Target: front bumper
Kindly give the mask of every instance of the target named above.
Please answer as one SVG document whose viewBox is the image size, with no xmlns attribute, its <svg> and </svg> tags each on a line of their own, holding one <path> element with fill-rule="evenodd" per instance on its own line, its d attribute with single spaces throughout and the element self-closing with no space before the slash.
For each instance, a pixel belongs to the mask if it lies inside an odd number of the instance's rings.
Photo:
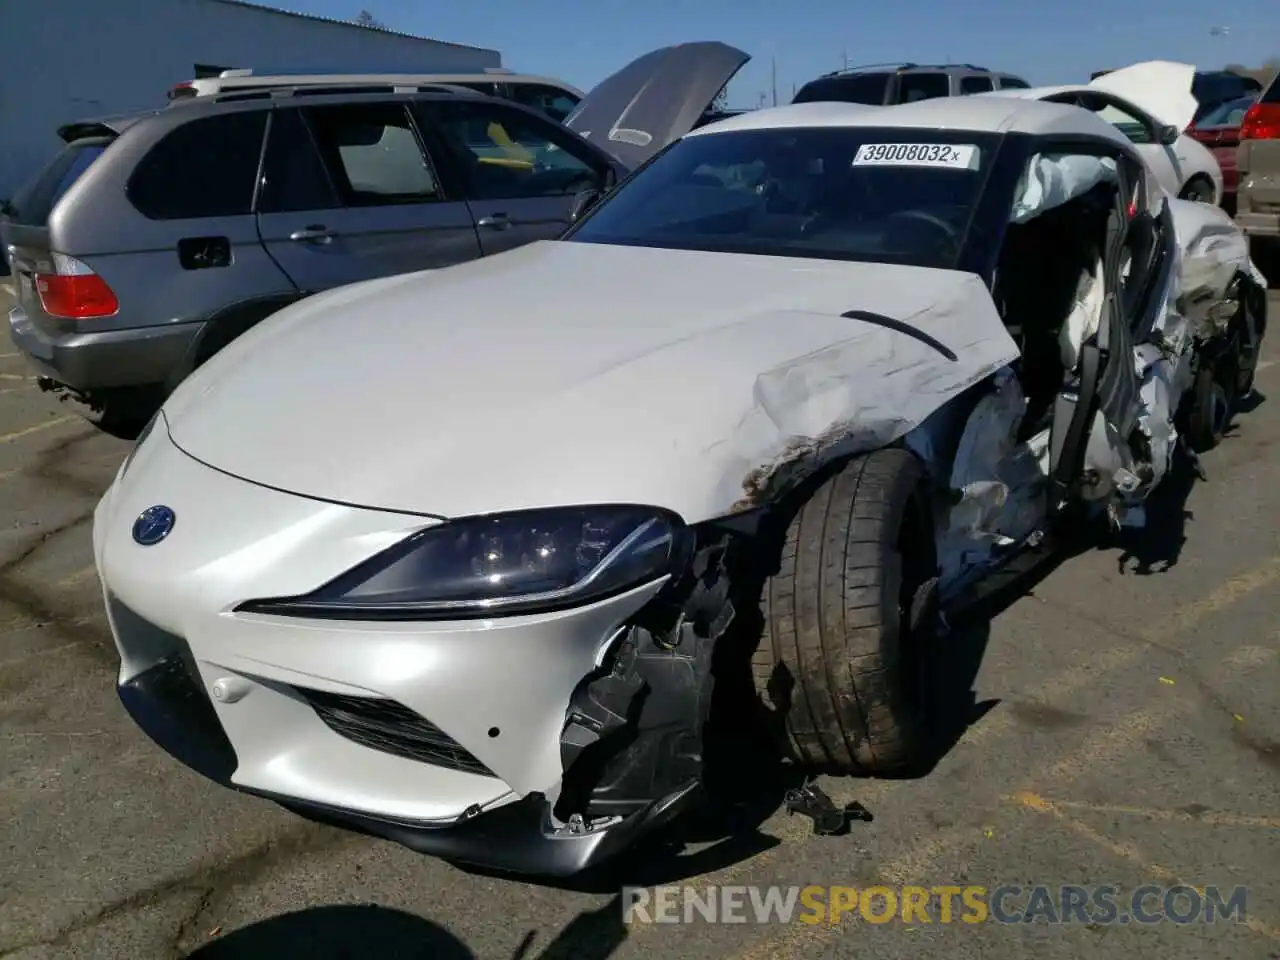
<svg viewBox="0 0 1280 960">
<path fill-rule="evenodd" d="M 308 819 L 399 843 L 415 851 L 451 861 L 515 873 L 545 876 L 571 876 L 620 854 L 639 839 L 677 816 L 696 796 L 692 789 L 656 802 L 608 828 L 579 834 L 564 831 L 552 822 L 549 802 L 537 793 L 447 825 L 393 820 L 357 811 L 241 787 L 232 781 L 237 762 L 235 751 L 218 720 L 217 713 L 193 674 L 190 651 L 182 651 L 118 686 L 120 700 L 136 724 L 161 747 L 185 765 L 220 784 L 269 799 Z"/>
<path fill-rule="evenodd" d="M 147 387 L 165 383 L 182 360 L 201 327 L 202 323 L 188 323 L 97 332 L 86 332 L 72 328 L 67 320 L 68 329 L 55 331 L 41 329 L 20 305 L 10 309 L 8 317 L 11 339 L 40 375 L 82 393 L 118 388 Z"/>
<path fill-rule="evenodd" d="M 316 501 L 248 483 L 201 464 L 174 447 L 161 420 L 99 504 L 94 522 L 94 547 L 112 631 L 120 655 L 119 696 L 133 719 L 160 747 L 215 782 L 276 801 L 305 816 L 396 841 L 423 852 L 501 870 L 547 875 L 572 874 L 610 857 L 677 812 L 693 794 L 685 788 L 646 795 L 644 805 L 575 832 L 549 816 L 564 779 L 561 743 L 567 712 L 583 679 L 595 670 L 627 621 L 661 588 L 653 584 L 587 607 L 550 614 L 457 622 L 387 623 L 319 621 L 238 613 L 235 606 L 250 597 L 305 593 L 415 530 L 437 521 Z M 132 522 L 146 507 L 164 503 L 177 517 L 172 533 L 155 546 L 143 547 L 132 540 Z"/>
</svg>

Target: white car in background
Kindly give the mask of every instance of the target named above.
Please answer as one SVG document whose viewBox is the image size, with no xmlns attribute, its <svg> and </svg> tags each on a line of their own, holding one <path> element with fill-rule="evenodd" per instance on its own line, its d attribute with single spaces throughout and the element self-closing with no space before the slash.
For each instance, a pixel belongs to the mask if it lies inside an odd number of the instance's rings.
<svg viewBox="0 0 1280 960">
<path fill-rule="evenodd" d="M 1223 196 L 1223 179 L 1220 166 L 1211 151 L 1184 132 L 1193 120 L 1198 104 L 1191 91 L 1196 69 L 1193 65 L 1162 61 L 1147 61 L 1108 73 L 1086 84 L 1001 90 L 978 95 L 1012 97 L 1071 104 L 1090 110 L 1117 128 L 1133 143 L 1159 183 L 1171 196 L 1219 205 Z"/>
</svg>

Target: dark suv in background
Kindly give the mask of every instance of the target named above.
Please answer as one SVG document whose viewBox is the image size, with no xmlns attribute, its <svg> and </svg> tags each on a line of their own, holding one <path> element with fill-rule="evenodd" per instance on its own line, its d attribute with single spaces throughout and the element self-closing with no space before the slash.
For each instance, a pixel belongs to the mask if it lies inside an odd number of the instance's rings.
<svg viewBox="0 0 1280 960">
<path fill-rule="evenodd" d="M 826 74 L 807 83 L 797 91 L 792 103 L 834 101 L 878 105 L 890 105 L 934 98 L 966 95 L 1010 88 L 1029 88 L 1029 84 L 1019 77 L 970 64 L 923 65 L 912 63 L 894 63 L 852 67 Z"/>
</svg>

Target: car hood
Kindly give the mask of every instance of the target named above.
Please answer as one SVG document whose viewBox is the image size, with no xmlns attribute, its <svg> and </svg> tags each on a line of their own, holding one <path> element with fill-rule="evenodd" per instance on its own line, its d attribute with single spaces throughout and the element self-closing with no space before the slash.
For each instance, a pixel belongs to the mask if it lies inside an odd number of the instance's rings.
<svg viewBox="0 0 1280 960">
<path fill-rule="evenodd" d="M 611 154 L 628 169 L 635 169 L 666 146 L 691 131 L 719 93 L 751 56 L 724 43 L 707 41 L 679 44 L 658 49 L 641 56 L 593 88 L 563 122 L 582 138 Z"/>
<path fill-rule="evenodd" d="M 632 502 L 667 507 L 693 522 L 747 508 L 836 454 L 882 446 L 900 437 L 953 397 L 1018 356 L 981 279 L 971 274 L 909 267 L 545 241 L 448 269 L 381 279 L 322 293 L 285 309 L 234 341 L 180 385 L 163 408 L 170 436 L 189 455 L 224 472 L 277 489 L 351 505 L 446 517 L 565 504 Z"/>
<path fill-rule="evenodd" d="M 1192 122 L 1199 105 L 1192 92 L 1196 68 L 1192 65 L 1167 61 L 1149 61 L 1136 64 L 1104 74 L 1089 83 L 1088 87 L 1108 92 L 1127 100 L 1149 113 L 1163 124 L 1174 126 L 1181 132 Z"/>
</svg>

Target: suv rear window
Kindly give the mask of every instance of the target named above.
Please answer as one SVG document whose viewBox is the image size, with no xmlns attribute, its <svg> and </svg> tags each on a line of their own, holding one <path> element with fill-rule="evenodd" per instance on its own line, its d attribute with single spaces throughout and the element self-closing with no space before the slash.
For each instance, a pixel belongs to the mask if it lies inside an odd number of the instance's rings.
<svg viewBox="0 0 1280 960">
<path fill-rule="evenodd" d="M 9 216 L 14 222 L 25 225 L 44 226 L 58 201 L 113 141 L 104 137 L 74 142 L 61 151 L 43 170 L 18 191 L 10 203 Z"/>
<path fill-rule="evenodd" d="M 890 73 L 872 73 L 850 74 L 841 76 L 820 78 L 804 85 L 792 99 L 795 104 L 811 102 L 832 101 L 879 105 L 884 103 Z"/>
<path fill-rule="evenodd" d="M 1276 103 L 1280 102 L 1280 74 L 1271 80 L 1264 92 L 1260 97 L 1260 102 L 1271 103 Z"/>
<path fill-rule="evenodd" d="M 166 135 L 143 157 L 132 174 L 126 189 L 128 197 L 137 210 L 149 219 L 162 220 L 234 216 L 251 213 L 267 115 L 266 109 L 204 117 L 189 121 Z"/>
</svg>

